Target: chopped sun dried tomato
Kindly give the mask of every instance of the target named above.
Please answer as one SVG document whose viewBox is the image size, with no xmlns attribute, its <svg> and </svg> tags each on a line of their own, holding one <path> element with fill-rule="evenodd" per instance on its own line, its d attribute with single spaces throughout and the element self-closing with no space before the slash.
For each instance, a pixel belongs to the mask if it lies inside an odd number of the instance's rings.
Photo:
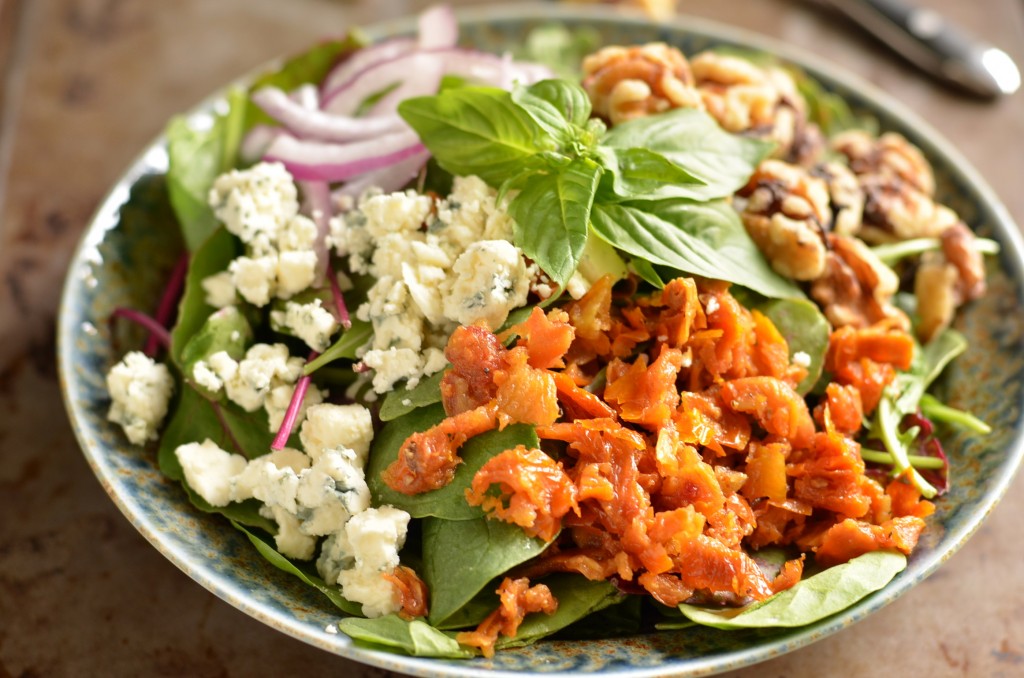
<svg viewBox="0 0 1024 678">
<path fill-rule="evenodd" d="M 475 631 L 458 633 L 456 639 L 460 644 L 479 648 L 485 657 L 492 657 L 499 634 L 509 637 L 514 637 L 525 616 L 530 613 L 541 612 L 550 615 L 557 611 L 558 603 L 547 586 L 543 584 L 529 585 L 529 580 L 525 578 L 513 579 L 506 577 L 496 592 L 500 599 L 500 606 L 481 623 Z"/>
<path fill-rule="evenodd" d="M 394 586 L 397 601 L 400 606 L 400 616 L 407 619 L 411 619 L 419 617 L 425 617 L 428 613 L 428 590 L 426 585 L 411 568 L 404 566 L 399 566 L 393 571 L 382 576 Z"/>
</svg>

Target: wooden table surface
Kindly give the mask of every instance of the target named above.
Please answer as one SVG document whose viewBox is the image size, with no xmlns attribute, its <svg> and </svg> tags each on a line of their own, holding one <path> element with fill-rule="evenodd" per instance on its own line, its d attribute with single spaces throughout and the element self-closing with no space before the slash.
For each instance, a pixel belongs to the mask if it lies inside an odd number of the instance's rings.
<svg viewBox="0 0 1024 678">
<path fill-rule="evenodd" d="M 54 319 L 64 272 L 77 240 L 105 191 L 172 114 L 190 106 L 221 84 L 273 56 L 299 50 L 313 40 L 357 24 L 416 11 L 425 3 L 400 0 L 247 0 L 152 2 L 141 0 L 0 0 L 0 447 L 0 676 L 175 676 L 380 675 L 387 672 L 363 667 L 293 640 L 240 613 L 201 588 L 144 541 L 111 503 L 83 460 L 65 416 L 55 370 Z M 1024 479 L 1022 475 L 979 533 L 934 576 L 895 603 L 848 630 L 793 653 L 731 675 L 740 676 L 1024 676 Z M 917 112 L 948 137 L 991 184 L 1019 223 L 1024 223 L 1024 93 L 991 104 L 972 101 L 943 90 L 814 4 L 785 0 L 681 0 L 681 12 L 741 26 L 780 38 L 862 75 Z M 1024 65 L 1024 4 L 1019 0 L 919 0 L 1004 49 Z"/>
</svg>

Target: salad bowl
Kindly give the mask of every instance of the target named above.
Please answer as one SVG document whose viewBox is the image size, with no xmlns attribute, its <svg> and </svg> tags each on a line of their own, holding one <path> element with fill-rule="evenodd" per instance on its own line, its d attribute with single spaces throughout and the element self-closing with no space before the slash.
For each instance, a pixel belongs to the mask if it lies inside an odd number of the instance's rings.
<svg viewBox="0 0 1024 678">
<path fill-rule="evenodd" d="M 227 520 L 195 511 L 180 487 L 160 474 L 154 450 L 130 445 L 106 417 L 109 401 L 103 375 L 121 353 L 141 343 L 137 331 L 107 322 L 116 307 L 152 307 L 183 246 L 176 228 L 165 213 L 147 211 L 146 192 L 159 184 L 168 162 L 164 139 L 156 139 L 126 171 L 96 212 L 71 263 L 63 295 L 58 328 L 59 364 L 66 407 L 83 452 L 108 495 L 131 522 L 162 554 L 207 589 L 253 618 L 309 644 L 356 661 L 407 674 L 429 676 L 597 673 L 624 677 L 707 675 L 752 664 L 806 645 L 845 628 L 898 598 L 941 566 L 974 533 L 1005 492 L 1024 454 L 1021 405 L 1024 400 L 1024 321 L 1019 314 L 1024 298 L 1024 246 L 1018 229 L 991 190 L 954 149 L 922 121 L 882 93 L 799 52 L 751 34 L 683 17 L 661 24 L 610 10 L 523 4 L 460 13 L 461 43 L 496 53 L 517 49 L 533 29 L 553 22 L 597 32 L 600 44 L 632 44 L 662 40 L 690 54 L 716 46 L 768 53 L 798 67 L 847 101 L 856 113 L 877 118 L 881 130 L 899 132 L 923 150 L 935 169 L 938 197 L 979 234 L 1000 242 L 1002 253 L 990 261 L 989 294 L 962 311 L 955 327 L 967 337 L 971 349 L 949 368 L 940 386 L 949 404 L 972 412 L 992 426 L 992 434 L 951 433 L 943 439 L 950 454 L 950 489 L 936 501 L 937 509 L 907 566 L 888 586 L 840 613 L 796 629 L 725 631 L 699 627 L 612 639 L 550 641 L 500 652 L 491 659 L 446 660 L 399 656 L 361 646 L 336 631 L 338 611 L 315 590 L 271 566 Z M 414 22 L 405 19 L 363 29 L 373 39 L 413 32 Z M 223 95 L 216 94 L 188 115 L 199 122 L 219 107 Z"/>
</svg>

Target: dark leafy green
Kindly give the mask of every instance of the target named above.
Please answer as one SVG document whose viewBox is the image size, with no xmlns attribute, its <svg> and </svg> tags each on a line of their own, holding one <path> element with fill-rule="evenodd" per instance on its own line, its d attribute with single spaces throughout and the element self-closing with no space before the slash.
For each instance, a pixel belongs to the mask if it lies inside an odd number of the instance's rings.
<svg viewBox="0 0 1024 678">
<path fill-rule="evenodd" d="M 424 567 L 422 575 L 431 593 L 429 621 L 435 625 L 440 625 L 471 600 L 486 586 L 513 567 L 539 554 L 546 545 L 544 541 L 527 536 L 520 527 L 500 521 L 483 518 L 471 520 L 448 520 L 426 517 L 423 522 L 423 549 Z"/>
<path fill-rule="evenodd" d="M 558 604 L 558 608 L 553 614 L 535 613 L 527 615 L 520 626 L 514 638 L 500 637 L 496 645 L 499 648 L 523 647 L 549 636 L 588 616 L 623 600 L 624 596 L 608 581 L 590 581 L 579 575 L 573 574 L 555 574 L 539 582 L 549 587 Z"/>
<path fill-rule="evenodd" d="M 237 255 L 237 240 L 223 228 L 219 228 L 194 252 L 191 259 L 182 297 L 179 303 L 176 326 L 171 330 L 171 359 L 187 374 L 191 373 L 184 370 L 183 353 L 187 344 L 201 329 L 209 316 L 215 309 L 205 302 L 206 294 L 201 283 L 207 277 L 226 269 L 229 263 Z"/>
<path fill-rule="evenodd" d="M 791 357 L 801 351 L 810 358 L 807 376 L 798 384 L 797 391 L 802 395 L 808 393 L 818 380 L 822 372 L 831 330 L 830 324 L 814 303 L 799 299 L 781 299 L 769 301 L 756 307 L 772 321 L 788 343 Z"/>
<path fill-rule="evenodd" d="M 770 298 L 802 298 L 802 292 L 790 281 L 783 278 L 772 270 L 748 235 L 734 210 L 724 202 L 703 203 L 686 200 L 661 200 L 595 205 L 592 214 L 593 228 L 602 238 L 635 257 L 682 272 L 734 282 Z"/>
<path fill-rule="evenodd" d="M 539 445 L 539 440 L 531 426 L 521 424 L 511 425 L 500 431 L 490 431 L 470 439 L 458 450 L 463 462 L 459 465 L 451 482 L 439 489 L 413 495 L 406 495 L 392 490 L 380 478 L 381 474 L 397 457 L 400 446 L 408 436 L 429 421 L 440 421 L 444 413 L 436 405 L 407 416 L 409 420 L 406 426 L 405 418 L 394 421 L 378 435 L 367 469 L 368 484 L 375 504 L 389 504 L 406 511 L 415 518 L 432 516 L 449 520 L 466 520 L 482 518 L 484 514 L 481 509 L 466 502 L 465 493 L 477 471 L 493 456 L 521 444 L 533 449 Z"/>
<path fill-rule="evenodd" d="M 252 328 L 246 317 L 234 306 L 228 306 L 211 314 L 203 325 L 187 342 L 181 352 L 182 371 L 190 381 L 197 362 L 207 360 L 216 353 L 224 351 L 236 361 L 241 360 L 253 336 Z M 194 384 L 196 388 L 208 398 L 218 400 L 222 394 L 209 393 L 204 387 Z"/>
<path fill-rule="evenodd" d="M 369 322 L 353 319 L 350 327 L 342 332 L 341 336 L 322 354 L 305 365 L 303 369 L 303 374 L 310 375 L 325 365 L 340 359 L 354 360 L 358 349 L 368 342 L 372 336 L 373 328 Z"/>
<path fill-rule="evenodd" d="M 418 619 L 406 620 L 394 614 L 372 619 L 366 619 L 354 617 L 342 619 L 338 623 L 338 629 L 361 643 L 414 656 L 442 658 L 466 658 L 474 656 L 475 652 L 461 647 L 452 635 L 447 634 Z"/>
<path fill-rule="evenodd" d="M 440 384 L 446 370 L 442 370 L 424 378 L 412 389 L 397 388 L 386 393 L 379 412 L 380 421 L 388 422 L 399 418 L 419 408 L 441 402 Z"/>
<path fill-rule="evenodd" d="M 212 124 L 200 128 L 192 124 L 184 117 L 173 118 L 166 131 L 169 162 L 167 176 L 169 195 L 188 249 L 194 252 L 220 226 L 208 203 L 208 194 L 217 176 L 235 166 L 244 125 L 247 94 L 235 87 L 227 95 L 228 108 L 224 114 L 214 114 Z"/>
<path fill-rule="evenodd" d="M 893 551 L 873 551 L 804 579 L 791 588 L 779 593 L 765 601 L 742 608 L 712 609 L 683 604 L 678 607 L 688 619 L 699 624 L 726 630 L 753 628 L 797 627 L 811 624 L 847 608 L 888 584 L 906 565 L 906 557 L 901 553 Z"/>
<path fill-rule="evenodd" d="M 329 585 L 320 577 L 307 571 L 294 563 L 282 554 L 273 546 L 257 534 L 236 521 L 232 521 L 233 526 L 243 532 L 249 540 L 266 560 L 279 569 L 298 578 L 304 583 L 320 591 L 337 607 L 348 614 L 357 615 L 362 614 L 361 605 L 350 601 L 343 597 L 340 587 Z"/>
</svg>

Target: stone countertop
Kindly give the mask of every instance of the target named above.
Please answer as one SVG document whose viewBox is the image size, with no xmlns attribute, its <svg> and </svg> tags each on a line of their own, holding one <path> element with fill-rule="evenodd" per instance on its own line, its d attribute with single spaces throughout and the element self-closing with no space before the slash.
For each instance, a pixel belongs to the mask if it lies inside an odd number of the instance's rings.
<svg viewBox="0 0 1024 678">
<path fill-rule="evenodd" d="M 194 583 L 139 536 L 103 492 L 82 457 L 64 413 L 54 363 L 54 319 L 64 272 L 79 236 L 109 186 L 171 115 L 194 104 L 216 87 L 272 57 L 299 50 L 317 38 L 378 19 L 414 12 L 425 3 L 400 0 L 247 0 L 148 2 L 141 0 L 0 0 L 0 444 L 4 461 L 0 468 L 0 676 L 133 676 L 137 675 L 246 676 L 343 674 L 358 677 L 384 674 L 304 645 L 240 613 Z M 969 543 L 930 579 L 890 606 L 853 627 L 806 648 L 730 675 L 795 677 L 830 675 L 1014 676 L 1024 674 L 1024 548 L 1018 515 L 1024 514 L 1024 476 L 1019 476 L 1002 504 Z M 783 0 L 681 0 L 681 11 L 775 36 L 862 75 L 917 112 L 954 143 L 994 187 L 1018 222 L 1024 224 L 1024 92 L 992 104 L 972 101 L 940 89 L 814 4 Z M 1024 7 L 1019 0 L 920 0 L 1004 49 L 1024 65 Z"/>
</svg>

